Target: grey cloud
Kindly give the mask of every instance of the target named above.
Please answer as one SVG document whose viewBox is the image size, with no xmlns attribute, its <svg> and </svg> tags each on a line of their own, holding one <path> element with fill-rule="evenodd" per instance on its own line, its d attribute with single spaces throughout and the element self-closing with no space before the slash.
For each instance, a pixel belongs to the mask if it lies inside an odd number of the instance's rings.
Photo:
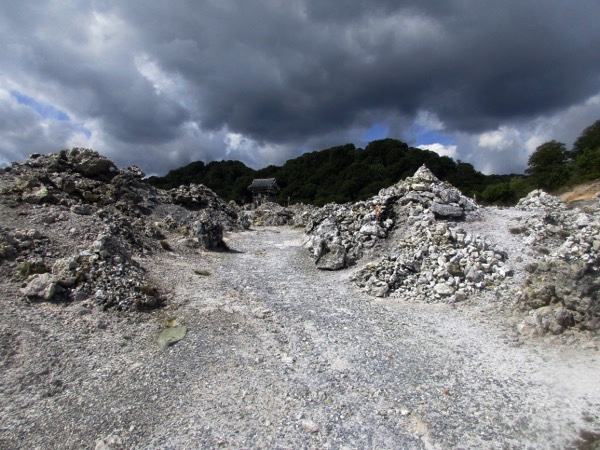
<svg viewBox="0 0 600 450">
<path fill-rule="evenodd" d="M 420 108 L 430 109 L 451 126 L 462 130 L 477 131 L 511 118 L 527 118 L 579 102 L 600 89 L 599 63 L 592 53 L 600 42 L 600 34 L 591 17 L 598 17 L 600 8 L 589 3 L 568 4 L 543 1 L 526 2 L 507 1 L 484 5 L 477 2 L 450 2 L 443 8 L 431 6 L 441 2 L 346 2 L 342 5 L 323 2 L 290 3 L 260 2 L 258 7 L 245 3 L 235 8 L 193 6 L 186 1 L 168 5 L 168 10 L 143 8 L 146 14 L 130 13 L 130 19 L 149 24 L 149 15 L 175 21 L 187 10 L 196 21 L 185 21 L 183 29 L 161 29 L 162 48 L 167 49 L 182 36 L 195 50 L 196 65 L 184 57 L 174 59 L 172 54 L 156 56 L 191 80 L 197 79 L 198 94 L 203 104 L 197 116 L 207 127 L 218 128 L 226 124 L 255 138 L 282 141 L 308 133 L 323 134 L 335 127 L 348 127 L 363 111 L 382 109 L 413 114 Z M 406 37 L 406 17 L 420 19 L 424 30 L 417 30 L 413 41 Z"/>
<path fill-rule="evenodd" d="M 56 151 L 60 149 L 60 142 L 66 142 L 70 136 L 79 132 L 79 126 L 70 122 L 53 120 L 42 123 L 39 114 L 25 106 L 16 104 L 12 98 L 0 98 L 0 136 L 2 136 L 2 144 L 0 156 L 0 163 L 8 164 L 13 161 L 19 160 L 33 153 L 46 153 L 50 151 Z"/>
<path fill-rule="evenodd" d="M 235 155 L 257 164 L 262 154 L 257 148 L 278 148 L 285 156 L 355 140 L 357 132 L 377 122 L 386 124 L 400 139 L 420 110 L 432 112 L 444 123 L 448 134 L 474 135 L 460 152 L 463 159 L 470 153 L 473 161 L 485 159 L 486 152 L 476 155 L 476 135 L 509 124 L 533 122 L 582 103 L 600 91 L 600 61 L 595 54 L 600 46 L 600 3 L 548 0 L 481 2 L 473 0 L 402 0 L 326 2 L 315 0 L 261 0 L 254 2 L 174 0 L 170 2 L 132 0 L 125 2 L 91 1 L 47 4 L 24 1 L 3 6 L 0 22 L 2 76 L 21 87 L 26 95 L 40 94 L 79 121 L 93 120 L 108 150 L 119 149 L 116 156 L 128 161 L 143 153 L 151 170 L 167 170 L 172 163 L 199 156 L 217 159 Z M 139 70 L 135 59 L 144 56 L 174 85 L 161 90 Z M 254 142 L 251 148 L 225 154 L 226 144 L 209 136 L 224 138 L 227 132 L 240 133 Z"/>
</svg>

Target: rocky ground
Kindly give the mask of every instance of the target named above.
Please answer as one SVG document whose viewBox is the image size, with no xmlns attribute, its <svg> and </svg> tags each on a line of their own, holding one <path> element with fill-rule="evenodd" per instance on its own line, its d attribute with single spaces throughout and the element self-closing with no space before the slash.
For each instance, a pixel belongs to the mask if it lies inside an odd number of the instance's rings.
<svg viewBox="0 0 600 450">
<path fill-rule="evenodd" d="M 135 168 L 121 170 L 92 152 L 79 150 L 46 157 L 35 157 L 0 174 L 0 409 L 0 448 L 174 448 L 597 448 L 600 435 L 600 342 L 596 331 L 597 203 L 573 209 L 542 193 L 534 193 L 514 209 L 480 208 L 436 180 L 414 179 L 385 191 L 369 203 L 313 209 L 270 208 L 249 214 L 225 203 L 201 185 L 161 193 L 143 185 Z M 341 253 L 344 270 L 318 270 L 319 258 L 335 252 L 334 263 Z M 423 251 L 418 255 L 406 242 L 416 242 Z M 381 205 L 380 218 L 373 217 L 375 203 Z M 314 234 L 324 221 L 327 234 Z"/>
</svg>

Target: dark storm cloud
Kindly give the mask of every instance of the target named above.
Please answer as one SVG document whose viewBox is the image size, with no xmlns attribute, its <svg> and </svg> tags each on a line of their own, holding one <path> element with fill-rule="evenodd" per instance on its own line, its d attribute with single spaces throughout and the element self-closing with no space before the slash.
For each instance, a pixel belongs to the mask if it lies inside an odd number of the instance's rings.
<svg viewBox="0 0 600 450">
<path fill-rule="evenodd" d="M 490 3 L 474 2 L 427 2 L 272 2 L 206 3 L 202 6 L 182 1 L 151 8 L 126 2 L 128 20 L 145 33 L 144 41 L 152 42 L 153 53 L 165 67 L 176 71 L 195 84 L 200 105 L 198 118 L 208 127 L 219 128 L 225 124 L 255 138 L 282 141 L 309 133 L 323 133 L 337 127 L 347 127 L 365 111 L 388 110 L 412 116 L 418 109 L 432 110 L 449 126 L 471 131 L 481 130 L 508 119 L 527 118 L 571 105 L 598 91 L 600 62 L 595 53 L 600 44 L 600 28 L 596 26 L 600 13 L 600 4 L 592 2 L 508 1 Z"/>
<path fill-rule="evenodd" d="M 298 152 L 347 142 L 360 137 L 375 123 L 382 123 L 401 139 L 423 110 L 436 117 L 448 133 L 460 134 L 465 149 L 458 148 L 457 156 L 506 160 L 505 153 L 484 153 L 491 148 L 520 154 L 513 167 L 523 166 L 523 148 L 510 148 L 533 140 L 525 134 L 542 129 L 535 122 L 583 104 L 600 92 L 600 26 L 600 2 L 543 0 L 482 2 L 473 0 L 421 1 L 329 1 L 305 0 L 207 1 L 175 0 L 168 2 L 133 0 L 122 2 L 100 0 L 84 2 L 16 2 L 0 7 L 0 89 L 15 90 L 66 112 L 72 120 L 89 124 L 93 136 L 89 143 L 105 146 L 125 162 L 145 154 L 149 170 L 160 171 L 199 158 L 238 157 L 256 165 L 278 162 Z M 5 106 L 17 116 L 24 112 L 8 99 Z M 17 151 L 5 143 L 0 149 L 4 155 Z M 531 124 L 527 130 L 510 129 L 524 123 Z M 44 142 L 55 140 L 44 130 Z"/>
</svg>

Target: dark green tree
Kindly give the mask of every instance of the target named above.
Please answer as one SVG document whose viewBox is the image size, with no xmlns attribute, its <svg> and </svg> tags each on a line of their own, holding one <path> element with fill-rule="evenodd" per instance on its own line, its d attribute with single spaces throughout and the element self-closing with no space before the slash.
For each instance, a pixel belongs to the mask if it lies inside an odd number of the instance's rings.
<svg viewBox="0 0 600 450">
<path fill-rule="evenodd" d="M 483 202 L 487 204 L 492 204 L 509 205 L 515 203 L 514 193 L 510 187 L 510 184 L 505 182 L 506 183 L 500 183 L 489 185 L 482 192 L 480 197 Z"/>
<path fill-rule="evenodd" d="M 541 188 L 552 191 L 566 184 L 569 179 L 569 168 L 570 156 L 565 144 L 554 140 L 552 140 L 537 147 L 533 154 L 529 157 L 528 166 L 525 172 L 530 175 L 532 182 L 535 187 Z"/>
<path fill-rule="evenodd" d="M 595 123 L 583 130 L 580 136 L 578 137 L 573 146 L 573 152 L 575 158 L 581 153 L 591 149 L 600 149 L 600 120 L 597 120 Z"/>
<path fill-rule="evenodd" d="M 572 183 L 583 182 L 600 178 L 600 119 L 593 124 L 585 129 L 577 139 L 574 144 L 572 152 L 573 156 L 573 170 Z"/>
</svg>

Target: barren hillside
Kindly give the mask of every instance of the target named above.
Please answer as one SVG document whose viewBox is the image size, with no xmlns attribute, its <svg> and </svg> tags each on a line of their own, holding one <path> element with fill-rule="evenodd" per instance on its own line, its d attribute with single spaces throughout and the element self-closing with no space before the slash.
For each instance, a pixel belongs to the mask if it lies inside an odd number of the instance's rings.
<svg viewBox="0 0 600 450">
<path fill-rule="evenodd" d="M 0 372 L 0 448 L 440 448 L 596 448 L 600 431 L 600 392 L 598 268 L 598 204 L 570 208 L 545 193 L 534 192 L 516 208 L 481 208 L 423 170 L 366 202 L 350 205 L 329 205 L 321 209 L 269 205 L 258 211 L 244 211 L 225 203 L 201 185 L 164 192 L 145 186 L 135 168 L 121 170 L 91 151 L 75 150 L 54 155 L 38 156 L 0 172 Z"/>
</svg>

